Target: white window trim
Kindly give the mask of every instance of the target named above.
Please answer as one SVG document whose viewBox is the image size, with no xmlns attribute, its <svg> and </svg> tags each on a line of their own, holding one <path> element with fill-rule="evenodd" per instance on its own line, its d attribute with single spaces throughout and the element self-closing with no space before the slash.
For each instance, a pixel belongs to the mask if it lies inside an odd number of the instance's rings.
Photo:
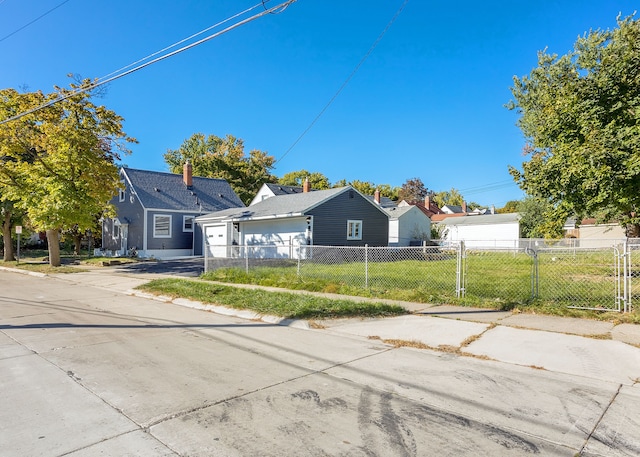
<svg viewBox="0 0 640 457">
<path fill-rule="evenodd" d="M 119 189 L 119 202 L 124 202 L 125 200 L 126 195 L 126 191 L 123 189 Z"/>
<path fill-rule="evenodd" d="M 362 220 L 347 220 L 347 240 L 362 240 Z"/>
<path fill-rule="evenodd" d="M 117 223 L 115 219 L 113 219 L 112 222 L 112 237 L 115 241 L 116 240 L 120 237 L 120 224 Z"/>
<path fill-rule="evenodd" d="M 154 214 L 153 219 L 153 237 L 156 238 L 171 238 L 172 236 L 172 215 L 164 214 Z M 168 226 L 169 230 L 168 236 L 163 234 L 161 235 L 157 234 L 157 219 L 161 217 L 164 218 L 168 218 L 169 222 Z"/>
<path fill-rule="evenodd" d="M 191 215 L 184 215 L 183 218 L 183 232 L 194 232 L 195 216 Z M 191 227 L 190 229 L 186 228 L 186 223 L 187 219 L 191 219 Z"/>
</svg>

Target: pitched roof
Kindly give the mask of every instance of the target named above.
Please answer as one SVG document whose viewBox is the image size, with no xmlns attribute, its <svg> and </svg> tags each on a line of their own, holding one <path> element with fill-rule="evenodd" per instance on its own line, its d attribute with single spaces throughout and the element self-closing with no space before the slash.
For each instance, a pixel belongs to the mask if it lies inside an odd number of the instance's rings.
<svg viewBox="0 0 640 457">
<path fill-rule="evenodd" d="M 457 217 L 449 217 L 438 223 L 442 225 L 476 225 L 499 224 L 516 222 L 520 220 L 520 215 L 517 213 L 507 213 L 505 214 L 473 215 L 468 215 Z"/>
<path fill-rule="evenodd" d="M 396 206 L 388 208 L 384 208 L 385 212 L 389 215 L 390 218 L 395 219 L 399 218 L 400 217 L 406 213 L 412 210 L 415 206 L 414 205 L 411 205 L 407 206 Z"/>
<path fill-rule="evenodd" d="M 207 219 L 232 220 L 268 219 L 269 218 L 302 216 L 308 211 L 330 199 L 352 188 L 348 186 L 347 187 L 335 188 L 327 190 L 319 190 L 312 192 L 300 193 L 281 195 L 263 200 L 245 208 L 233 208 L 215 212 L 198 218 L 201 220 Z"/>
<path fill-rule="evenodd" d="M 374 202 L 368 200 L 354 188 L 349 186 L 330 189 L 275 196 L 253 204 L 245 208 L 233 208 L 219 211 L 198 217 L 197 220 L 201 222 L 209 220 L 224 221 L 241 221 L 261 219 L 268 219 L 296 217 L 305 215 L 314 208 L 343 193 L 348 191 L 352 191 L 364 198 L 364 201 L 369 203 L 379 211 L 387 216 L 386 211 Z"/>
<path fill-rule="evenodd" d="M 178 174 L 141 170 L 126 168 L 121 168 L 121 174 L 130 185 L 142 205 L 148 209 L 158 209 L 201 212 L 211 212 L 234 207 L 245 207 L 226 180 L 193 176 L 193 185 L 189 190 L 183 181 L 183 176 Z"/>
</svg>

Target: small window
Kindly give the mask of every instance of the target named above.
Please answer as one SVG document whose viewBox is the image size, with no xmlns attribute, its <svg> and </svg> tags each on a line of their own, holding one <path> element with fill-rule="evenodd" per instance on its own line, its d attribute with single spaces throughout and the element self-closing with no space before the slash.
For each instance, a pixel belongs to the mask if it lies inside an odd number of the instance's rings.
<svg viewBox="0 0 640 457">
<path fill-rule="evenodd" d="M 172 215 L 154 215 L 154 220 L 153 233 L 155 238 L 171 238 L 171 231 Z"/>
<path fill-rule="evenodd" d="M 121 225 L 117 224 L 116 220 L 112 220 L 112 228 L 113 226 L 112 233 L 113 239 L 118 239 L 120 236 L 120 226 Z"/>
<path fill-rule="evenodd" d="M 194 216 L 183 216 L 183 232 L 193 232 Z"/>
<path fill-rule="evenodd" d="M 123 189 L 119 189 L 119 202 L 124 202 L 125 200 L 125 190 Z"/>
<path fill-rule="evenodd" d="M 362 240 L 362 220 L 347 220 L 347 240 Z"/>
</svg>

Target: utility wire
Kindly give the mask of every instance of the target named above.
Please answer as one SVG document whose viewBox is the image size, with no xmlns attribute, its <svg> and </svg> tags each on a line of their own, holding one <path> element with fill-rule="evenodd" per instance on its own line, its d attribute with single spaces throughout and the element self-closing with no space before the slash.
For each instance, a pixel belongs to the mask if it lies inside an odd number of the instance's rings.
<svg viewBox="0 0 640 457">
<path fill-rule="evenodd" d="M 106 78 L 125 70 L 158 55 L 192 39 L 220 26 L 249 12 L 254 9 L 264 5 L 264 2 L 255 5 L 226 19 L 208 27 L 190 36 L 168 46 L 143 58 L 112 72 L 98 79 L 100 80 Z M 266 0 L 267 2 L 271 0 Z"/>
<path fill-rule="evenodd" d="M 58 103 L 81 93 L 89 91 L 140 70 L 146 67 L 197 46 L 241 26 L 261 17 L 276 11 L 281 12 L 297 0 L 288 0 L 276 6 L 268 9 L 267 9 L 248 18 L 240 21 L 218 32 L 212 34 L 202 39 L 171 52 L 139 65 L 131 69 L 102 80 L 98 80 L 84 87 L 77 88 L 48 102 L 4 120 L 0 121 L 0 125 L 4 124 Z"/>
<path fill-rule="evenodd" d="M 1 38 L 0 37 L 0 42 L 1 42 L 5 40 L 26 28 L 39 20 L 55 10 L 63 5 L 69 1 L 70 0 L 65 0 L 59 4 L 28 23 L 7 35 Z M 6 0 L 1 0 L 0 3 L 1 4 Z"/>
<path fill-rule="evenodd" d="M 309 125 L 299 136 L 280 158 L 275 161 L 274 165 L 284 159 L 298 143 L 311 129 L 323 115 L 329 107 L 335 100 L 355 75 L 363 64 L 371 54 L 386 33 L 395 21 L 407 4 L 409 0 L 405 0 L 400 7 L 374 42 L 367 52 L 330 100 L 321 110 L 317 116 L 312 121 Z"/>
</svg>

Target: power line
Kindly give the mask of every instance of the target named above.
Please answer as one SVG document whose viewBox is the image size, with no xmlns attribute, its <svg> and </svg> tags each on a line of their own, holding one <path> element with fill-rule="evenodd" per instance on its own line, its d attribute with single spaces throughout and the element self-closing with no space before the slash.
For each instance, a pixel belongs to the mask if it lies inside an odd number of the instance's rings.
<svg viewBox="0 0 640 457">
<path fill-rule="evenodd" d="M 279 159 L 274 162 L 274 166 L 279 162 L 284 159 L 298 143 L 311 129 L 340 94 L 354 76 L 376 47 L 386 33 L 405 7 L 409 0 L 405 0 L 400 7 L 374 42 L 367 52 L 330 100 L 321 110 L 317 116 L 312 121 L 309 125 L 298 137 Z"/>
<path fill-rule="evenodd" d="M 21 31 L 39 20 L 60 7 L 69 1 L 70 0 L 65 0 L 59 4 L 28 23 L 0 39 L 0 43 L 1 42 Z M 1 4 L 6 0 L 0 0 L 0 4 Z"/>
<path fill-rule="evenodd" d="M 106 78 L 125 70 L 158 55 L 207 32 L 218 27 L 251 11 L 256 8 L 262 6 L 266 8 L 263 1 L 232 16 L 226 19 L 208 27 L 188 37 L 178 41 L 164 48 L 121 68 L 99 78 L 99 80 Z M 267 2 L 271 0 L 266 0 Z"/>
<path fill-rule="evenodd" d="M 57 98 L 46 103 L 6 119 L 0 121 L 0 125 L 4 124 L 58 103 L 81 93 L 87 92 L 140 70 L 153 64 L 178 54 L 199 45 L 261 17 L 274 12 L 282 12 L 291 4 L 298 0 L 288 0 L 280 4 L 265 10 L 250 17 L 240 21 L 193 43 L 187 45 L 130 69 L 114 75 L 113 71 L 107 79 L 98 79 L 84 87 L 79 87 L 68 92 L 67 94 L 58 96 Z M 122 68 L 129 68 L 132 64 Z M 263 4 L 265 2 L 261 2 L 258 6 Z M 227 22 L 228 20 L 220 22 L 223 23 Z M 204 32 L 199 32 L 196 36 Z M 173 44 L 170 48 L 177 44 Z M 145 60 L 149 57 L 140 60 Z"/>
</svg>

